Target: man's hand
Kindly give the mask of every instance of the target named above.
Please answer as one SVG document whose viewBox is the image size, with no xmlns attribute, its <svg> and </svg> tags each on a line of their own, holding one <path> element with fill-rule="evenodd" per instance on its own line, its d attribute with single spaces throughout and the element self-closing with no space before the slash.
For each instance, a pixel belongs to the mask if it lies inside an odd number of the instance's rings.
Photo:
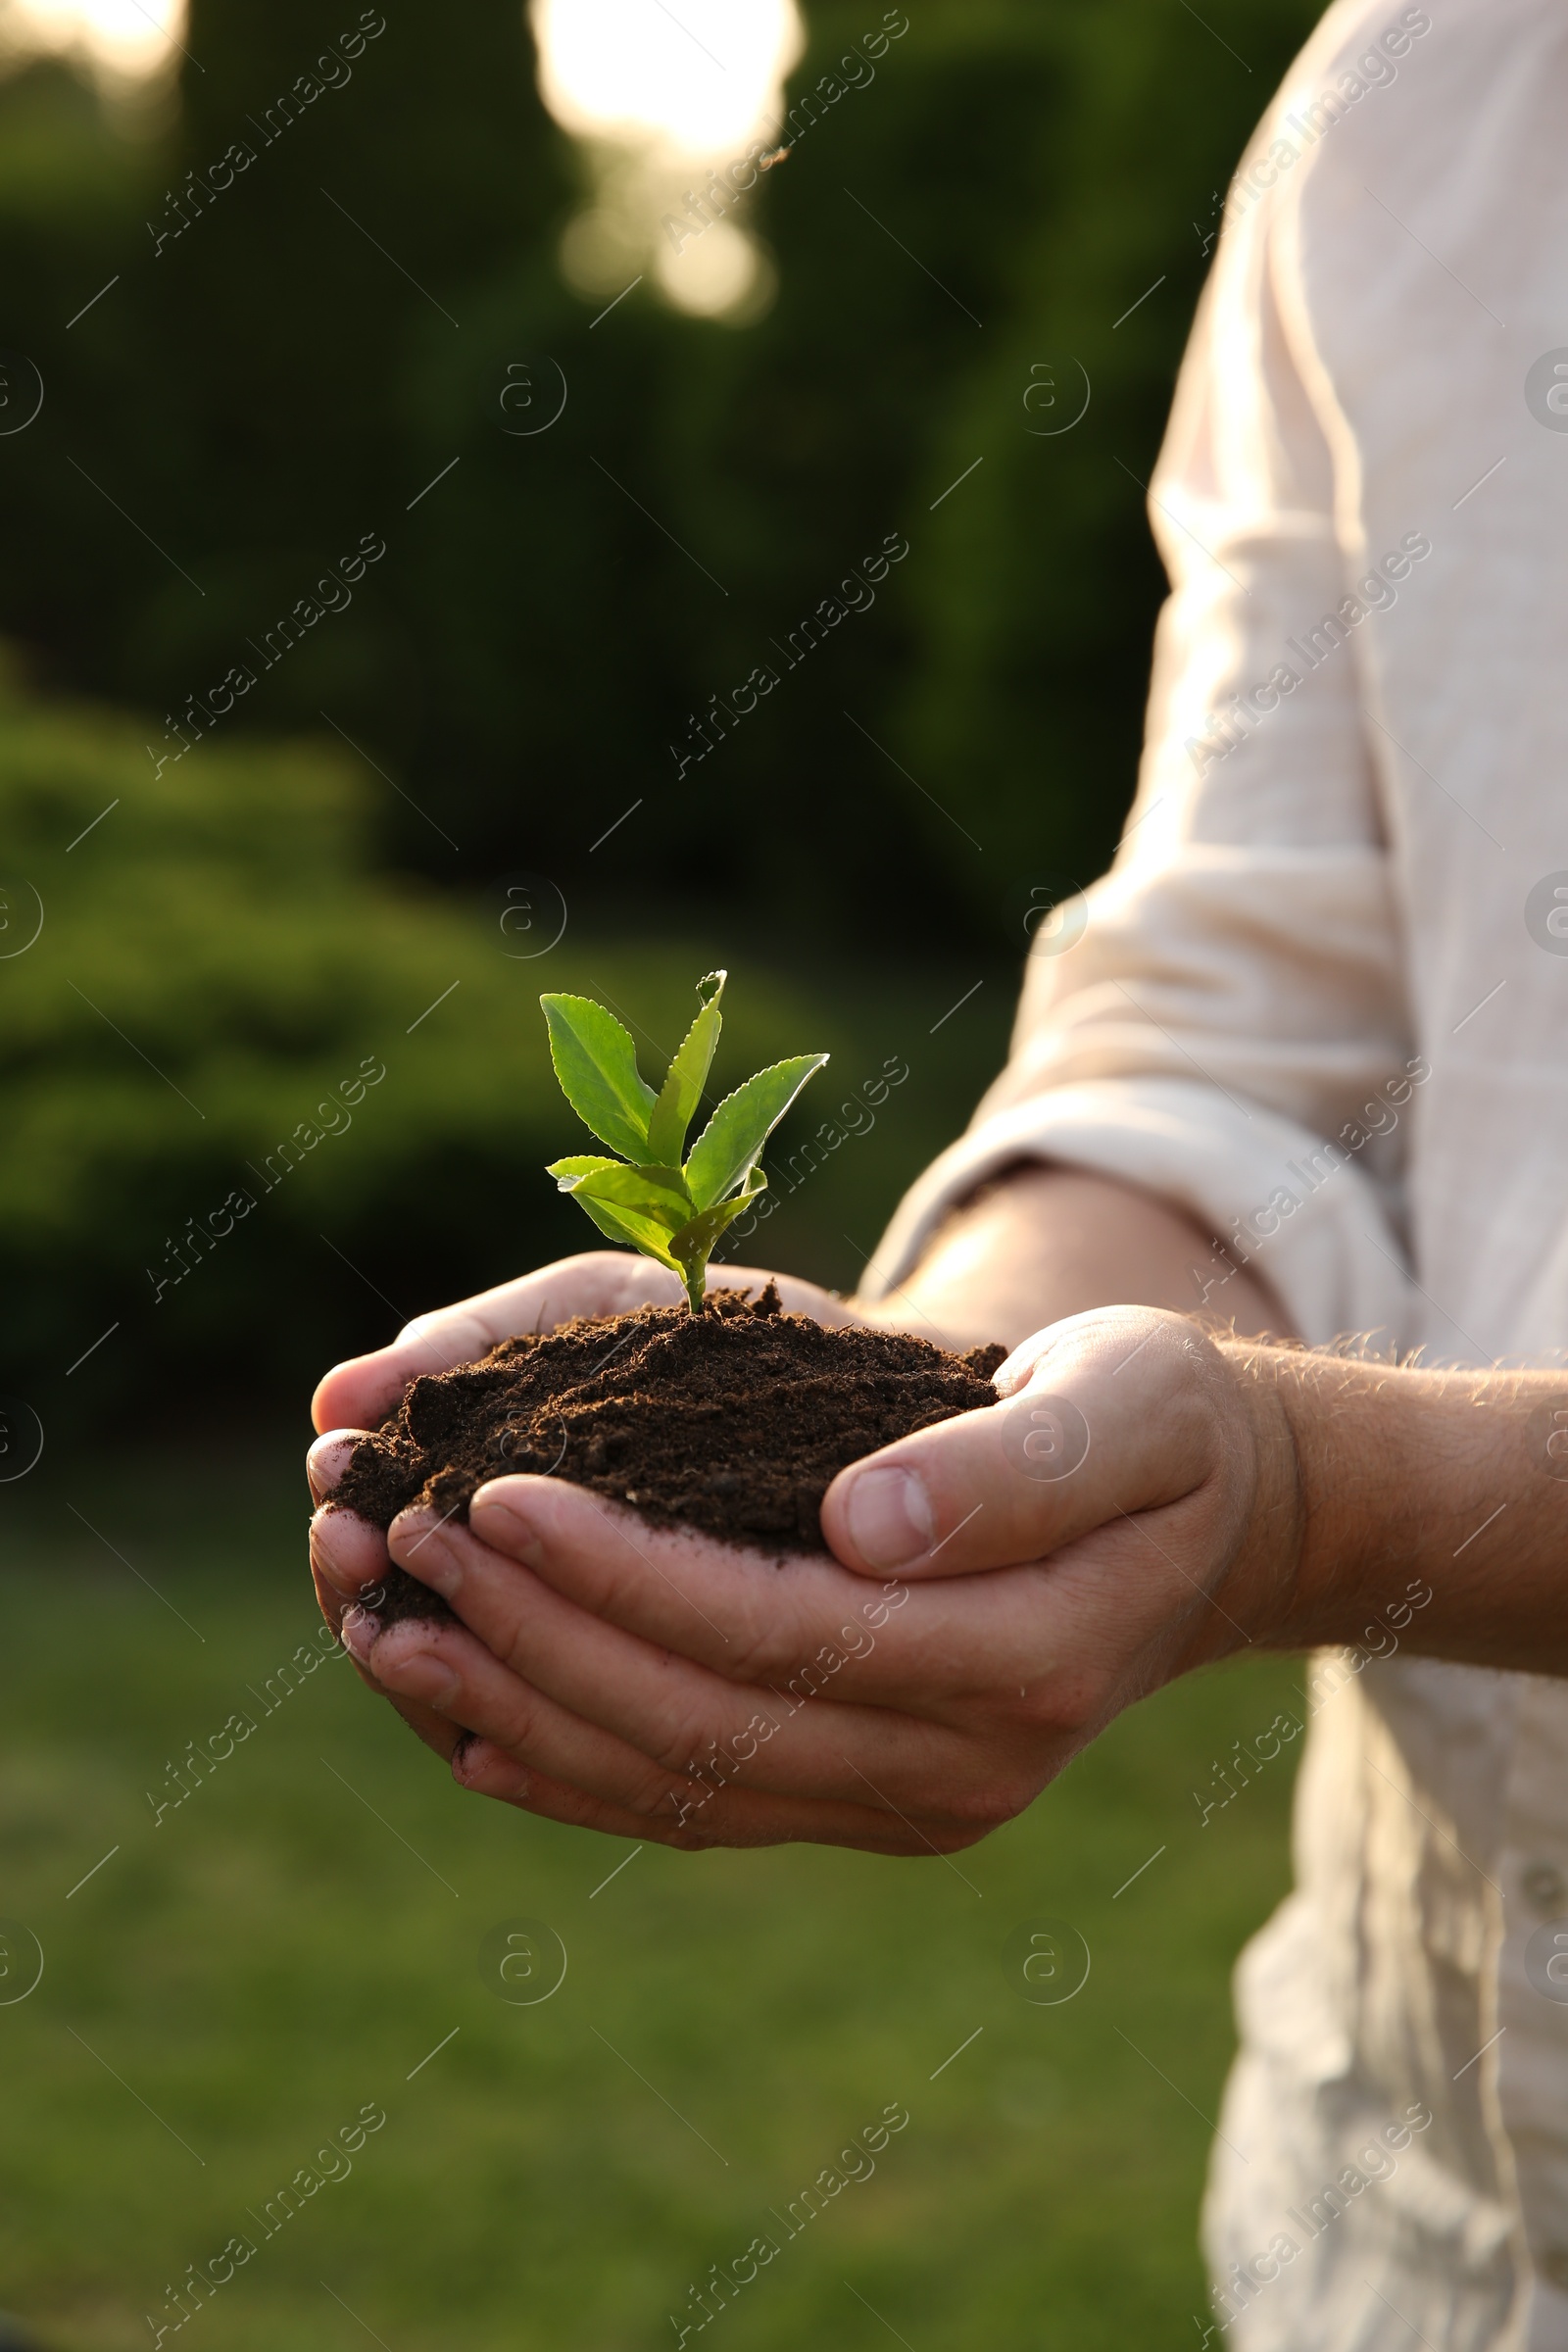
<svg viewBox="0 0 1568 2352">
<path fill-rule="evenodd" d="M 792 1277 L 776 1276 L 785 1306 L 830 1324 L 860 1320 L 914 1332 L 956 1351 L 995 1340 L 1015 1345 L 1039 1327 L 1117 1296 L 1166 1307 L 1200 1307 L 1193 1270 L 1212 1257 L 1209 1241 L 1183 1211 L 1132 1186 L 1081 1172 L 1023 1163 L 955 1213 L 909 1280 L 877 1304 L 843 1299 Z M 473 1360 L 506 1337 L 553 1327 L 574 1315 L 614 1314 L 651 1302 L 677 1303 L 681 1293 L 674 1275 L 625 1251 L 600 1250 L 571 1257 L 409 1324 L 389 1348 L 336 1366 L 320 1383 L 312 1407 L 320 1437 L 308 1464 L 313 1499 L 319 1506 L 364 1430 L 377 1423 L 416 1376 Z M 389 1555 L 381 1534 L 349 1514 L 318 1514 L 312 1535 L 312 1562 L 322 1609 L 336 1627 L 352 1597 L 385 1573 Z M 1212 1311 L 1244 1330 L 1282 1327 L 1277 1306 L 1249 1271 L 1236 1271 L 1215 1294 Z M 385 1686 L 385 1693 L 421 1737 L 450 1755 L 463 1740 L 457 1722 Z M 624 1545 L 689 1545 L 691 1539 L 657 1537 L 628 1512 L 594 1521 L 596 1528 L 624 1523 Z M 768 1276 L 755 1268 L 710 1267 L 710 1284 L 760 1286 Z M 555 1794 L 564 1819 L 599 1818 L 573 1808 L 586 1800 L 564 1785 Z M 469 1743 L 460 1758 L 464 1774 L 483 1773 L 484 1750 Z M 821 1827 L 783 1834 L 828 1835 Z M 707 1826 L 711 1805 L 693 1816 Z"/>
<path fill-rule="evenodd" d="M 685 1847 L 806 1838 L 905 1854 L 960 1849 L 1015 1814 L 1122 1708 L 1185 1668 L 1269 1634 L 1292 1619 L 1302 1526 L 1292 1426 L 1275 1391 L 1252 1381 L 1182 1316 L 1132 1308 L 1085 1314 L 1037 1336 L 997 1376 L 1008 1401 L 920 1433 L 843 1472 L 828 1493 L 822 1525 L 837 1556 L 770 1560 L 649 1523 L 559 1480 L 508 1477 L 479 1490 L 466 1528 L 413 1510 L 394 1523 L 387 1543 L 351 1516 L 318 1515 L 312 1537 L 320 1592 L 357 1660 L 470 1788 L 549 1817 Z M 387 1552 L 449 1601 L 461 1624 L 379 1624 L 347 1600 L 383 1568 Z M 329 1486 L 343 1450 L 323 1440 L 314 1459 L 318 1484 Z"/>
<path fill-rule="evenodd" d="M 349 1598 L 385 1575 L 390 1557 L 382 1535 L 357 1516 L 319 1511 L 359 1441 L 397 1403 L 411 1380 L 474 1360 L 505 1339 L 556 1327 L 575 1316 L 610 1316 L 650 1304 L 681 1304 L 684 1287 L 667 1269 L 629 1251 L 609 1250 L 578 1254 L 410 1322 L 388 1348 L 334 1365 L 318 1386 L 311 1410 L 319 1435 L 307 1459 L 307 1476 L 317 1515 L 312 1528 L 311 1559 L 318 1596 L 329 1624 L 338 1629 Z M 759 1289 L 773 1279 L 786 1308 L 829 1325 L 860 1320 L 852 1306 L 812 1283 L 746 1267 L 710 1266 L 708 1286 Z M 387 1694 L 420 1737 L 450 1753 L 455 1734 L 428 1711 L 388 1690 Z M 379 1688 L 362 1667 L 362 1679 Z"/>
</svg>

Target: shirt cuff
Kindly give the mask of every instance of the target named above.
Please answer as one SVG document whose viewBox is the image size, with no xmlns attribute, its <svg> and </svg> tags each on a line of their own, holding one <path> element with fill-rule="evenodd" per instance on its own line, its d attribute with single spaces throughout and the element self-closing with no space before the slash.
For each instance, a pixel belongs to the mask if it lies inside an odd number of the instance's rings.
<svg viewBox="0 0 1568 2352">
<path fill-rule="evenodd" d="M 1402 1251 L 1374 1178 L 1348 1150 L 1262 1106 L 1250 1107 L 1198 1081 L 1152 1077 L 1089 1081 L 1054 1089 L 987 1117 L 934 1160 L 901 1202 L 865 1273 L 861 1295 L 884 1299 L 910 1274 L 947 1211 L 1004 1167 L 1032 1159 L 1097 1171 L 1143 1187 L 1186 1208 L 1240 1260 L 1245 1256 L 1272 1287 L 1303 1339 L 1317 1347 L 1353 1332 L 1402 1346 L 1412 1325 L 1413 1293 Z M 1194 1252 L 1201 1280 L 1224 1269 Z M 1224 1290 L 1216 1280 L 1208 1299 L 1223 1312 Z"/>
</svg>

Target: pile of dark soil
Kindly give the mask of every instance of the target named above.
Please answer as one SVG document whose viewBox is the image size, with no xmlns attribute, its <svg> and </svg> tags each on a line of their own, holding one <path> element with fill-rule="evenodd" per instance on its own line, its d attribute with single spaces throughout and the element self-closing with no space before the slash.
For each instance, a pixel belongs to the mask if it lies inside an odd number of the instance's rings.
<svg viewBox="0 0 1568 2352">
<path fill-rule="evenodd" d="M 655 1307 L 612 1318 L 572 1320 L 546 1336 L 508 1340 L 475 1364 L 416 1380 L 380 1429 L 359 1445 L 330 1499 L 383 1528 L 415 1501 L 463 1519 L 479 1485 L 513 1471 L 561 1477 L 663 1524 L 684 1523 L 716 1538 L 777 1552 L 824 1549 L 818 1510 L 831 1480 L 849 1463 L 920 1428 L 998 1401 L 990 1379 L 1006 1351 L 993 1345 L 958 1357 L 915 1337 L 857 1327 L 831 1329 L 782 1309 L 771 1283 L 756 1300 L 739 1291 L 710 1293 L 706 1313 Z M 397 1568 L 376 1606 L 382 1620 L 450 1614 L 438 1596 Z"/>
</svg>

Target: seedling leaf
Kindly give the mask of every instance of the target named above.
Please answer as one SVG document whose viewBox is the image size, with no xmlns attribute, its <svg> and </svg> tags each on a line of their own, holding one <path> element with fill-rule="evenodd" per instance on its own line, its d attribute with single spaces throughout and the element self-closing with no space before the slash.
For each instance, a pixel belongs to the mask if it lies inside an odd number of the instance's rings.
<svg viewBox="0 0 1568 2352">
<path fill-rule="evenodd" d="M 786 1059 L 755 1075 L 720 1103 L 691 1152 L 685 1170 L 687 1189 L 699 1210 L 717 1203 L 753 1168 L 766 1139 L 809 1077 L 829 1059 L 824 1053 Z"/>
<path fill-rule="evenodd" d="M 628 1244 L 682 1277 L 693 1313 L 703 1304 L 708 1261 L 719 1236 L 767 1183 L 757 1162 L 764 1142 L 808 1079 L 828 1060 L 825 1053 L 795 1057 L 758 1073 L 719 1104 L 683 1166 L 677 1164 L 687 1131 L 700 1102 L 720 1032 L 720 1002 L 726 976 L 720 969 L 699 982 L 700 1008 L 657 1098 L 639 1076 L 633 1040 L 617 1019 L 589 999 L 563 995 L 543 996 L 553 1061 L 566 1099 L 583 1122 L 621 1158 L 576 1153 L 551 1163 L 548 1171 L 610 1240 Z"/>
<path fill-rule="evenodd" d="M 569 995 L 547 995 L 541 998 L 548 1024 L 552 1058 L 558 1080 L 568 1102 L 592 1133 L 627 1159 L 640 1161 L 650 1157 L 648 1125 L 657 1098 L 639 1075 L 633 1039 L 617 1019 L 592 1000 Z"/>
<path fill-rule="evenodd" d="M 670 1232 L 676 1231 L 691 1218 L 693 1207 L 677 1171 L 660 1171 L 612 1162 L 608 1167 L 589 1172 L 569 1186 L 574 1198 L 613 1204 L 647 1217 Z M 658 1178 L 668 1172 L 674 1182 L 662 1184 Z"/>
<path fill-rule="evenodd" d="M 574 1155 L 548 1164 L 546 1172 L 557 1178 L 559 1190 L 570 1193 L 573 1189 L 573 1181 L 598 1171 L 618 1167 L 625 1163 L 599 1155 Z"/>
<path fill-rule="evenodd" d="M 721 1028 L 720 1002 L 727 973 L 721 969 L 707 975 L 697 985 L 702 1007 L 671 1062 L 649 1124 L 648 1147 L 651 1158 L 679 1163 L 684 1149 L 687 1130 L 700 1102 Z"/>
<path fill-rule="evenodd" d="M 648 1219 L 610 1203 L 578 1196 L 585 1211 L 602 1232 L 612 1241 L 626 1244 L 667 1267 L 684 1281 L 688 1279 L 688 1268 L 673 1256 L 668 1247 L 666 1235 Z"/>
</svg>

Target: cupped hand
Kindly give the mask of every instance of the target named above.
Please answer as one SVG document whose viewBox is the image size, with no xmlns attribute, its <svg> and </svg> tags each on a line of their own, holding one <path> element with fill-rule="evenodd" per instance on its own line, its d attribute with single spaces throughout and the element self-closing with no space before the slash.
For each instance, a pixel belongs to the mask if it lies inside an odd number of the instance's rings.
<svg viewBox="0 0 1568 2352">
<path fill-rule="evenodd" d="M 505 1339 L 553 1328 L 576 1316 L 613 1315 L 649 1304 L 680 1304 L 686 1296 L 678 1278 L 653 1261 L 621 1250 L 579 1253 L 409 1322 L 388 1347 L 335 1365 L 318 1384 L 311 1408 L 318 1436 L 307 1456 L 307 1476 L 316 1512 L 311 1533 L 311 1565 L 320 1605 L 329 1624 L 339 1631 L 345 1610 L 362 1592 L 373 1593 L 391 1562 L 382 1532 L 350 1513 L 321 1510 L 360 1439 L 378 1423 L 415 1377 L 473 1361 Z M 759 1290 L 773 1279 L 786 1308 L 834 1326 L 859 1319 L 853 1306 L 809 1282 L 750 1267 L 710 1266 L 707 1287 Z M 385 1691 L 419 1735 L 449 1753 L 458 1735 L 430 1712 Z M 380 1688 L 362 1667 L 362 1680 Z"/>
<path fill-rule="evenodd" d="M 445 1598 L 461 1622 L 379 1625 L 372 1608 L 346 1606 L 380 1541 L 346 1517 L 327 1513 L 313 1538 L 325 1601 L 358 1662 L 471 1788 L 551 1818 L 684 1847 L 808 1839 L 910 1855 L 958 1850 L 1016 1814 L 1119 1710 L 1185 1669 L 1288 1626 L 1302 1528 L 1291 1426 L 1276 1395 L 1248 1380 L 1243 1350 L 1215 1348 L 1183 1316 L 1125 1307 L 1077 1316 L 1027 1341 L 996 1376 L 1005 1401 L 919 1432 L 840 1474 L 821 1514 L 832 1553 L 776 1560 L 649 1522 L 558 1480 L 508 1476 L 479 1490 L 466 1527 L 411 1510 L 388 1531 L 389 1555 Z"/>
</svg>

